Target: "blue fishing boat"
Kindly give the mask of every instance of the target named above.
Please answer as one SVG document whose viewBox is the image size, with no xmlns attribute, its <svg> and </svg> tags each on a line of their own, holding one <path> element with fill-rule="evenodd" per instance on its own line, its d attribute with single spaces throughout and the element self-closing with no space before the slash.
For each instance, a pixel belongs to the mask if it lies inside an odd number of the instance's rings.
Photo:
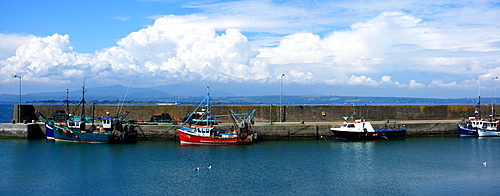
<svg viewBox="0 0 500 196">
<path fill-rule="evenodd" d="M 478 129 L 482 128 L 486 122 L 489 122 L 486 120 L 474 117 L 469 117 L 469 118 L 463 121 L 459 124 L 457 125 L 458 127 L 459 132 L 460 136 L 464 137 L 471 136 L 478 136 Z"/>
<path fill-rule="evenodd" d="M 58 142 L 94 143 L 135 143 L 138 139 L 137 131 L 135 130 L 136 126 L 125 119 L 129 112 L 120 115 L 118 114 L 112 118 L 109 112 L 106 113 L 107 117 L 94 118 L 94 117 L 85 116 L 85 98 L 84 100 L 85 87 L 83 87 L 82 100 L 81 102 L 82 106 L 82 116 L 75 116 L 66 112 L 55 112 L 59 115 L 54 115 L 48 120 L 45 123 L 47 139 L 53 139 Z M 65 117 L 64 121 L 60 120 Z"/>
<path fill-rule="evenodd" d="M 66 126 L 52 125 L 55 141 L 62 142 L 92 143 L 133 143 L 137 142 L 137 131 L 135 130 L 135 126 L 125 121 L 108 117 L 95 120 L 90 117 L 71 116 L 66 122 Z"/>
<path fill-rule="evenodd" d="M 487 120 L 481 119 L 480 96 L 478 97 L 478 101 L 472 115 L 471 113 L 468 118 L 463 120 L 462 122 L 457 125 L 460 136 L 478 136 L 478 129 L 482 127 L 485 122 L 487 122 Z"/>
</svg>

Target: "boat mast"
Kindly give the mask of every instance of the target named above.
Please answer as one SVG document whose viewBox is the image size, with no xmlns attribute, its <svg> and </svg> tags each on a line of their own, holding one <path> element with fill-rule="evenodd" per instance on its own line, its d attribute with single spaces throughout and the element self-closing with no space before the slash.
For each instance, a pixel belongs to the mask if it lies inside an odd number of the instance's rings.
<svg viewBox="0 0 500 196">
<path fill-rule="evenodd" d="M 491 107 L 492 121 L 495 117 L 495 107 L 494 109 L 495 105 L 494 92 L 494 80 L 499 78 L 498 77 L 498 76 L 494 77 L 492 79 L 492 105 Z"/>
<path fill-rule="evenodd" d="M 478 96 L 478 103 L 477 103 L 475 112 L 477 116 L 478 119 L 481 119 L 481 110 L 480 103 L 481 105 L 480 100 L 480 96 Z"/>
<path fill-rule="evenodd" d="M 209 120 L 211 116 L 211 100 L 209 90 L 209 86 L 207 86 L 207 96 L 206 111 L 207 125 L 210 125 L 210 120 Z"/>
<path fill-rule="evenodd" d="M 480 100 L 481 102 L 480 95 L 480 86 L 479 81 L 477 81 L 478 87 L 478 103 L 477 101 L 476 107 L 474 113 L 475 113 L 474 116 L 475 118 L 480 119 L 481 119 L 481 105 Z"/>
</svg>

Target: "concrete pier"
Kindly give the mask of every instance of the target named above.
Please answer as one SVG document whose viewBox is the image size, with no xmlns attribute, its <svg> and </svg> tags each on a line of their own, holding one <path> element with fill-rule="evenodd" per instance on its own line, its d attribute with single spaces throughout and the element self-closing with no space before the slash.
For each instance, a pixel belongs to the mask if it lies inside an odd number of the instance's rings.
<svg viewBox="0 0 500 196">
<path fill-rule="evenodd" d="M 0 124 L 0 137 L 13 138 L 20 138 L 37 139 L 41 139 L 46 138 L 44 124 L 42 123 L 4 123 Z"/>
<path fill-rule="evenodd" d="M 341 121 L 337 122 L 310 122 L 298 122 L 276 123 L 272 124 L 261 122 L 255 124 L 254 129 L 258 134 L 260 140 L 284 140 L 307 139 L 334 139 L 334 136 L 329 129 L 331 127 L 338 127 L 343 123 Z M 407 137 L 443 136 L 459 136 L 457 126 L 460 120 L 430 120 L 428 121 L 419 120 L 399 122 L 407 128 Z M 45 138 L 45 131 L 43 123 L 15 124 L 8 123 L 0 124 L 0 137 L 11 137 L 35 139 Z M 163 124 L 143 124 L 138 127 L 139 140 L 178 140 L 177 130 L 179 125 Z M 383 127 L 385 121 L 372 121 L 372 125 L 376 128 Z M 231 123 L 222 123 L 218 125 L 221 128 L 231 126 Z"/>
</svg>

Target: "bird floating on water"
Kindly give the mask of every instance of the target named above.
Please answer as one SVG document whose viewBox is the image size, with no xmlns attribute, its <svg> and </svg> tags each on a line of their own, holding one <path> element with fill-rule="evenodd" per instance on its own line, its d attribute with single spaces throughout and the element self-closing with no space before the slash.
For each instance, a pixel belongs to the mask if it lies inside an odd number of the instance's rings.
<svg viewBox="0 0 500 196">
<path fill-rule="evenodd" d="M 211 169 L 213 167 L 210 165 L 206 167 L 209 169 Z"/>
<path fill-rule="evenodd" d="M 485 162 L 481 163 L 485 166 L 488 164 Z"/>
<path fill-rule="evenodd" d="M 198 167 L 194 169 L 194 171 L 198 171 L 199 169 L 199 167 Z"/>
</svg>

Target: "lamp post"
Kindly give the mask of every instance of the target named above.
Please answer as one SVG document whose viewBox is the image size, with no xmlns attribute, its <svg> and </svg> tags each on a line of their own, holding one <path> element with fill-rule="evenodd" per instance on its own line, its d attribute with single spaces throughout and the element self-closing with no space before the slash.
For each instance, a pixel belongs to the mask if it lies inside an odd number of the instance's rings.
<svg viewBox="0 0 500 196">
<path fill-rule="evenodd" d="M 19 98 L 18 113 L 18 123 L 22 122 L 21 121 L 21 102 L 22 104 L 21 99 L 22 87 L 21 83 L 22 79 L 21 81 L 21 76 L 16 75 L 13 77 L 18 78 L 19 78 Z"/>
<path fill-rule="evenodd" d="M 286 74 L 282 74 L 280 77 L 280 108 L 279 112 L 280 118 L 279 116 L 280 120 L 280 124 L 282 121 L 282 94 L 283 82 L 283 78 L 285 75 Z"/>
<path fill-rule="evenodd" d="M 495 106 L 494 91 L 494 80 L 499 78 L 498 77 L 498 76 L 494 77 L 492 79 L 492 107 L 491 109 L 492 121 L 495 117 L 495 112 L 494 108 Z"/>
</svg>

